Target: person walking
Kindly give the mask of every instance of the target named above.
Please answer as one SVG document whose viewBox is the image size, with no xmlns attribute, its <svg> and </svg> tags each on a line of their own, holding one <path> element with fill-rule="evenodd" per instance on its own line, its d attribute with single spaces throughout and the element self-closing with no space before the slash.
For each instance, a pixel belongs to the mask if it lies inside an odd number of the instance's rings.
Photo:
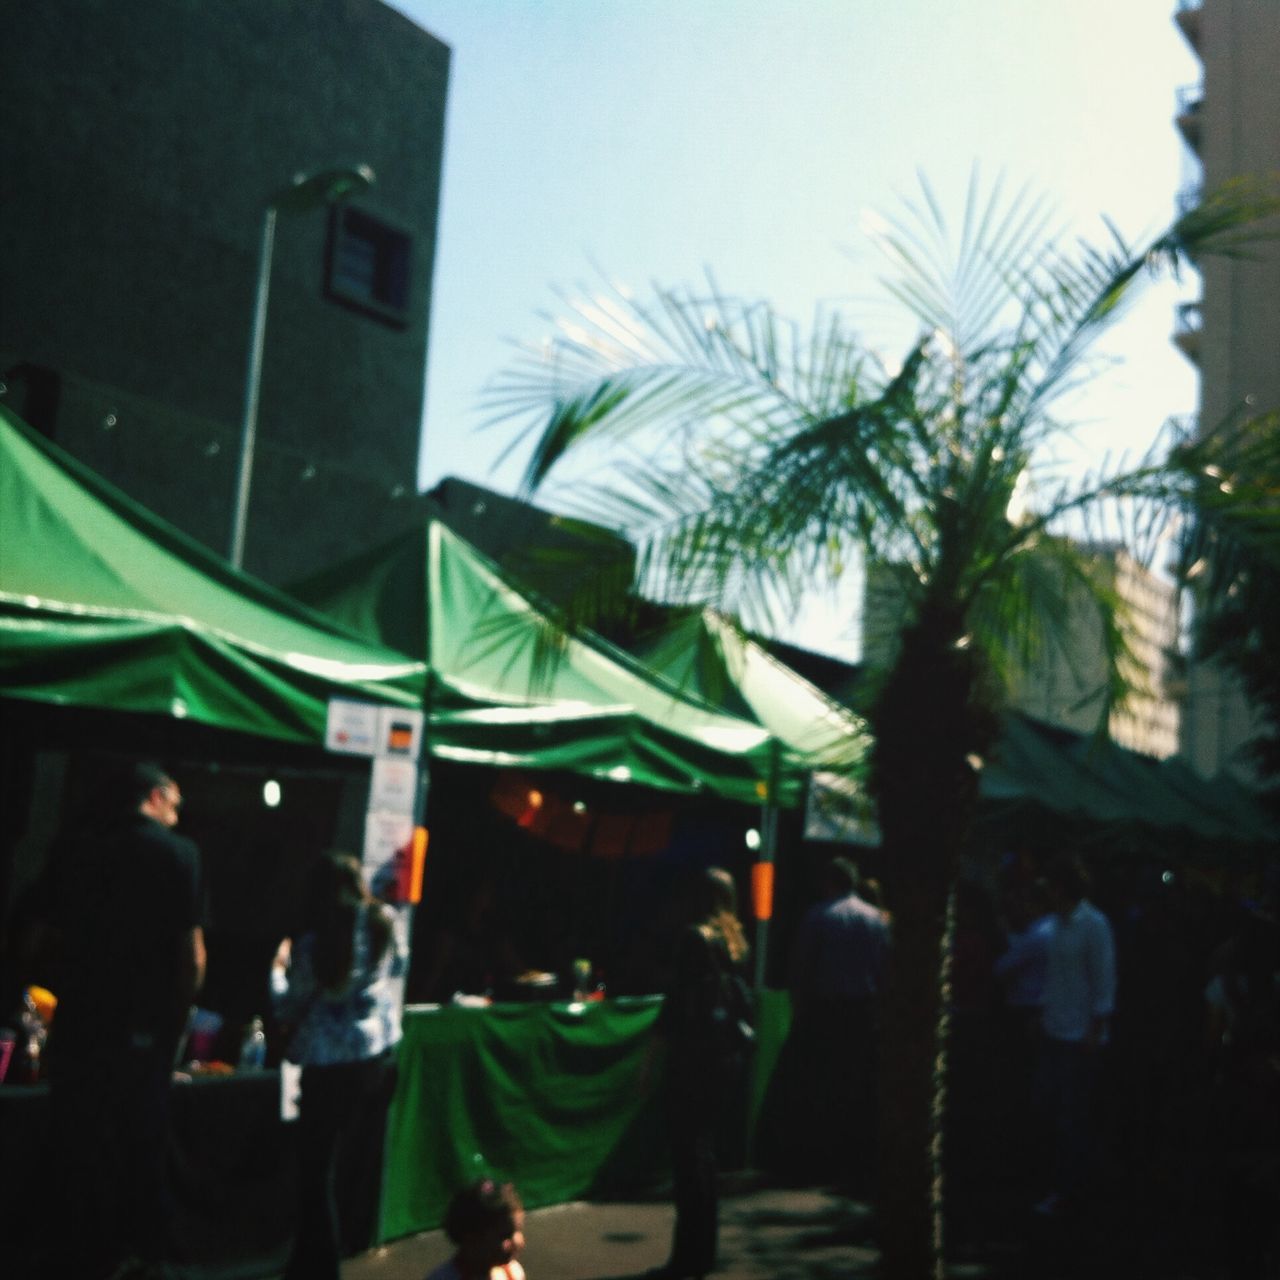
<svg viewBox="0 0 1280 1280">
<path fill-rule="evenodd" d="M 343 1137 L 359 1122 L 368 1122 L 371 1108 L 386 1110 L 395 1078 L 394 1049 L 401 1037 L 400 1001 L 391 980 L 403 974 L 407 958 L 389 909 L 370 895 L 355 857 L 330 853 L 319 859 L 311 875 L 304 928 L 296 944 L 287 937 L 277 951 L 270 980 L 278 1019 L 292 1027 L 285 1056 L 302 1066 L 299 1124 L 299 1207 L 297 1231 L 284 1280 L 339 1280 L 341 1247 L 335 1188 L 338 1153 Z"/>
<path fill-rule="evenodd" d="M 751 1034 L 742 1024 L 750 1018 L 746 985 L 741 972 L 749 949 L 736 912 L 736 893 L 732 877 L 723 868 L 711 867 L 695 878 L 687 891 L 685 921 L 675 946 L 672 976 L 655 1030 L 667 1049 L 667 1107 L 674 1185 L 675 1221 L 669 1263 L 649 1274 L 657 1280 L 681 1280 L 705 1276 L 715 1269 L 718 1231 L 717 1136 L 728 1105 L 737 1095 L 746 1070 Z"/>
</svg>

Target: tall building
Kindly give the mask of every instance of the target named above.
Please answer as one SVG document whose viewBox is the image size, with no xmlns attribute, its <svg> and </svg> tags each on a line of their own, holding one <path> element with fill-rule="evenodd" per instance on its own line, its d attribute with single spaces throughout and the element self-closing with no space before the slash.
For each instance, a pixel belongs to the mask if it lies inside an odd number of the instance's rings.
<svg viewBox="0 0 1280 1280">
<path fill-rule="evenodd" d="M 26 7 L 0 44 L 0 81 L 5 87 L 5 126 L 0 136 L 0 370 L 5 404 L 134 497 L 219 553 L 229 548 L 250 340 L 266 209 L 300 175 L 369 165 L 376 184 L 345 202 L 292 209 L 281 202 L 276 219 L 245 566 L 277 583 L 301 576 L 386 537 L 408 518 L 416 493 L 449 61 L 448 47 L 378 0 L 157 0 L 144 4 L 74 0 Z"/>
<path fill-rule="evenodd" d="M 1235 177 L 1280 175 L 1280 4 L 1272 0 L 1179 0 L 1175 20 L 1203 65 L 1203 82 L 1185 87 L 1178 94 L 1175 120 L 1188 148 L 1192 178 L 1178 200 L 1185 209 Z M 1175 325 L 1174 341 L 1200 370 L 1200 426 L 1205 430 L 1239 415 L 1280 410 L 1280 249 L 1274 241 L 1259 240 L 1245 259 L 1205 258 L 1201 264 L 1201 299 L 1180 306 Z M 1206 776 L 1239 764 L 1237 752 L 1251 735 L 1251 717 L 1246 701 L 1232 679 L 1216 667 L 1194 664 L 1189 671 L 1183 717 L 1182 754 Z"/>
<path fill-rule="evenodd" d="M 1120 665 L 1130 691 L 1128 698 L 1106 717 L 1110 739 L 1130 750 L 1163 759 L 1177 752 L 1179 739 L 1179 706 L 1171 692 L 1171 663 L 1178 636 L 1178 603 L 1176 585 L 1143 566 L 1120 546 L 1107 544 L 1088 548 L 1107 584 L 1121 604 L 1121 624 L 1128 653 Z M 1057 726 L 1084 733 L 1096 732 L 1103 712 L 1109 665 L 1095 609 L 1082 593 L 1077 603 L 1068 602 L 1065 621 L 1055 643 L 1020 671 L 1012 673 L 1008 704 L 1015 710 Z M 890 655 L 902 616 L 902 597 L 895 573 L 882 565 L 870 565 L 867 572 L 863 618 L 864 659 L 872 665 L 882 665 Z"/>
<path fill-rule="evenodd" d="M 1176 585 L 1142 565 L 1120 546 L 1102 546 L 1093 549 L 1122 608 L 1122 628 L 1128 652 L 1119 665 L 1131 692 L 1125 701 L 1108 715 L 1108 732 L 1112 740 L 1126 749 L 1163 759 L 1176 753 L 1179 740 L 1179 706 L 1171 692 L 1171 666 L 1178 636 L 1178 602 Z M 1096 729 L 1101 711 L 1105 656 L 1098 628 L 1089 611 L 1082 607 L 1071 620 L 1068 644 L 1045 654 L 1033 669 L 1019 674 L 1012 701 L 1017 709 L 1045 721 L 1085 733 Z"/>
</svg>

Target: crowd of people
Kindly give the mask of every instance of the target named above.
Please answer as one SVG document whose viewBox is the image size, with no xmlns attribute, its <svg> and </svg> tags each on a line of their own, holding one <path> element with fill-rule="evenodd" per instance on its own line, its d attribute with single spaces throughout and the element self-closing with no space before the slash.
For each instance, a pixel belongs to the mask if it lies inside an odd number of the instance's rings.
<svg viewBox="0 0 1280 1280">
<path fill-rule="evenodd" d="M 173 1208 L 167 1184 L 170 1100 L 205 968 L 201 858 L 195 843 L 176 832 L 184 799 L 177 781 L 157 765 L 141 764 L 104 780 L 97 798 L 59 840 L 23 913 L 20 971 L 40 973 L 58 994 L 42 1068 L 50 1086 L 51 1145 L 60 1180 L 53 1212 L 60 1230 L 50 1244 L 50 1274 L 93 1280 L 151 1280 L 170 1274 Z M 284 1279 L 338 1280 L 342 1250 L 336 1188 L 338 1154 L 353 1125 L 377 1123 L 393 1096 L 401 1017 L 393 980 L 407 968 L 407 947 L 391 911 L 371 895 L 356 858 L 332 852 L 314 857 L 294 933 L 280 942 L 270 968 L 273 1026 L 284 1033 L 284 1058 L 300 1065 L 297 1225 Z M 744 966 L 747 950 L 730 874 L 717 868 L 690 877 L 676 907 L 678 925 L 664 1004 L 643 1085 L 664 1082 L 675 1186 L 675 1224 L 670 1262 L 657 1273 L 671 1280 L 708 1274 L 716 1265 L 716 1151 L 726 1107 L 744 1080 L 753 1033 Z M 459 1190 L 445 1223 L 458 1252 L 431 1280 L 521 1280 L 522 1206 L 513 1184 L 486 1180 Z"/>
<path fill-rule="evenodd" d="M 183 800 L 178 781 L 154 764 L 140 764 L 104 780 L 99 797 L 58 842 L 21 916 L 19 973 L 38 972 L 56 992 L 56 1008 L 42 1057 L 42 1073 L 50 1085 L 51 1153 L 58 1173 L 48 1274 L 91 1280 L 150 1280 L 166 1275 L 172 1248 L 172 1205 L 167 1182 L 170 1102 L 205 964 L 201 859 L 196 844 L 176 832 Z M 286 1275 L 317 1280 L 339 1277 L 340 1246 L 335 1188 L 335 1156 L 345 1131 L 386 1111 L 395 1079 L 394 1050 L 401 1036 L 399 999 L 387 980 L 403 973 L 408 953 L 388 907 L 372 898 L 354 857 L 325 853 L 315 857 L 296 935 L 280 941 L 270 973 L 277 1025 L 287 1030 L 287 1059 L 301 1066 L 298 1228 Z"/>
<path fill-rule="evenodd" d="M 1252 899 L 1211 892 L 1171 870 L 1144 877 L 1111 867 L 1111 878 L 1094 886 L 1081 859 L 1061 855 L 1008 858 L 984 878 L 969 875 L 956 888 L 947 982 L 947 1072 L 944 1143 L 949 1201 L 958 1215 L 978 1192 L 994 1192 L 1004 1215 L 1064 1232 L 1139 1195 L 1158 1200 L 1183 1232 L 1199 1231 L 1201 1246 L 1227 1257 L 1231 1276 L 1257 1276 L 1280 1208 L 1280 937 L 1274 907 L 1274 886 L 1254 878 Z M 878 1018 L 892 956 L 892 918 L 877 895 L 861 888 L 856 868 L 838 858 L 827 870 L 822 899 L 799 922 L 789 976 L 795 1020 L 775 1077 L 764 1137 L 765 1158 L 793 1177 L 838 1179 L 874 1196 L 876 1171 Z"/>
<path fill-rule="evenodd" d="M 1272 900 L 1253 900 L 1220 917 L 1170 872 L 1128 898 L 1094 887 L 1078 858 L 1008 858 L 994 877 L 962 879 L 954 898 L 947 990 L 949 1068 L 945 1148 L 952 1192 L 1001 1178 L 1036 1191 L 1025 1207 L 1046 1220 L 1073 1222 L 1110 1191 L 1103 1170 L 1125 1151 L 1129 1175 L 1214 1218 L 1235 1277 L 1261 1265 L 1280 1192 L 1280 946 Z M 169 1247 L 165 1165 L 170 1085 L 205 964 L 199 850 L 176 830 L 183 800 L 178 782 L 154 765 L 138 765 L 52 858 L 26 941 L 32 954 L 50 958 L 59 1004 L 47 1056 L 53 1144 L 60 1172 L 61 1274 L 94 1277 L 161 1276 Z M 394 1086 L 401 1011 L 390 980 L 404 975 L 408 950 L 391 911 L 370 894 L 354 857 L 317 855 L 295 932 L 279 944 L 269 975 L 277 1026 L 286 1030 L 286 1058 L 301 1065 L 298 1229 L 285 1277 L 339 1277 L 341 1245 L 335 1191 L 336 1157 L 348 1129 L 386 1111 Z M 840 1180 L 875 1198 L 880 1014 L 893 953 L 892 904 L 843 857 L 825 864 L 818 899 L 799 919 L 789 964 L 792 1027 L 776 1071 L 757 1154 L 808 1182 Z M 753 1050 L 752 1001 L 732 875 L 715 866 L 689 875 L 674 905 L 663 1005 L 641 1087 L 663 1081 L 672 1163 L 675 1220 L 670 1257 L 654 1280 L 703 1277 L 716 1268 L 718 1156 L 730 1112 L 740 1105 Z M 459 1191 L 445 1224 L 458 1252 L 431 1280 L 519 1280 L 524 1210 L 513 1185 L 487 1179 Z M 439 956 L 459 972 L 468 954 L 461 942 Z M 484 899 L 461 922 L 483 937 Z"/>
</svg>

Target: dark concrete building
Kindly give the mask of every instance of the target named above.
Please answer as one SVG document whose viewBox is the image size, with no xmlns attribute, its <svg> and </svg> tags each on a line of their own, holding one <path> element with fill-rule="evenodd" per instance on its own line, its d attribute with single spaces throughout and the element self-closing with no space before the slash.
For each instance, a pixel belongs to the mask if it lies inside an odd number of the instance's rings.
<svg viewBox="0 0 1280 1280">
<path fill-rule="evenodd" d="M 448 47 L 378 0 L 161 0 L 122 5 L 111 0 L 72 0 L 64 4 L 23 6 L 0 45 L 5 106 L 0 138 L 0 374 L 3 402 L 138 500 L 223 554 L 229 544 L 260 240 L 267 206 L 298 174 L 366 164 L 377 173 L 374 187 L 344 203 L 278 214 L 266 328 L 257 447 L 245 558 L 246 567 L 276 582 L 288 581 L 377 542 L 409 519 L 416 489 L 449 61 Z"/>
</svg>

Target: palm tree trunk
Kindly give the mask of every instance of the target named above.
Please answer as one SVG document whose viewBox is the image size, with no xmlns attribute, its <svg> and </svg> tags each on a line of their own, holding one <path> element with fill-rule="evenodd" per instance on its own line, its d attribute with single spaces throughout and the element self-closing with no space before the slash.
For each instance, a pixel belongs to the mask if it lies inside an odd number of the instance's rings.
<svg viewBox="0 0 1280 1280">
<path fill-rule="evenodd" d="M 884 846 L 887 904 L 893 913 L 893 943 L 882 1028 L 879 1104 L 880 1134 L 879 1232 L 884 1280 L 941 1280 L 943 1273 L 942 1202 L 942 1117 L 945 1081 L 945 992 L 949 898 L 960 856 L 969 842 L 976 802 L 976 774 L 972 758 L 991 740 L 990 719 L 974 702 L 975 668 L 971 654 L 956 643 L 962 633 L 946 616 L 927 612 L 903 635 L 901 652 L 877 705 L 874 783 Z"/>
</svg>

